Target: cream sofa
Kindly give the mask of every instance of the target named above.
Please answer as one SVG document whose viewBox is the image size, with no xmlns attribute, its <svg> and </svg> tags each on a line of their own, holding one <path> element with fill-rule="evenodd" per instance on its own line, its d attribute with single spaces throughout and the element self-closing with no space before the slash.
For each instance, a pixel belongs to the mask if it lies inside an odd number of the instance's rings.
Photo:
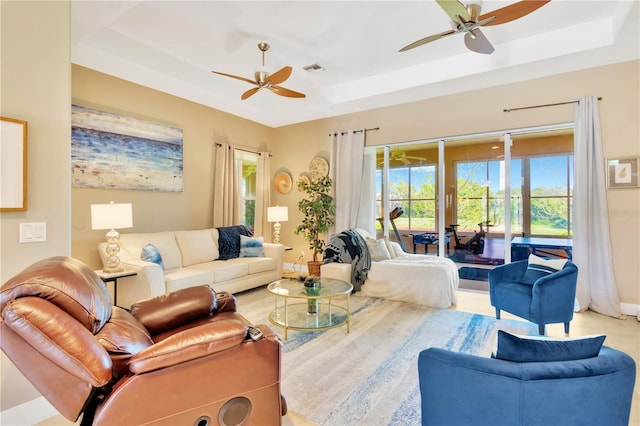
<svg viewBox="0 0 640 426">
<path fill-rule="evenodd" d="M 447 258 L 417 254 L 410 254 L 403 251 L 399 244 L 387 240 L 384 245 L 388 247 L 389 258 L 384 260 L 376 260 L 375 254 L 367 247 L 372 258 L 371 267 L 359 294 L 363 296 L 374 297 L 418 304 L 440 308 L 447 308 L 457 302 L 456 293 L 459 283 L 459 277 L 457 268 L 454 262 Z M 351 263 L 326 263 L 321 266 L 321 277 L 337 279 L 349 282 L 351 278 Z M 365 229 L 357 228 L 356 231 L 369 243 L 374 242 L 372 237 Z"/>
<path fill-rule="evenodd" d="M 284 254 L 284 244 L 263 243 L 264 257 L 239 257 L 226 260 L 219 260 L 218 232 L 216 228 L 199 230 L 169 231 L 153 233 L 132 233 L 120 235 L 120 251 L 118 255 L 124 268 L 135 271 L 137 275 L 118 279 L 118 305 L 127 308 L 136 301 L 165 294 L 181 289 L 208 283 L 216 292 L 224 291 L 235 293 L 257 287 L 281 278 Z M 164 268 L 159 264 L 148 261 L 141 260 L 141 249 L 151 243 L 160 254 Z M 105 249 L 107 243 L 103 242 L 98 247 L 103 264 L 107 256 Z"/>
</svg>

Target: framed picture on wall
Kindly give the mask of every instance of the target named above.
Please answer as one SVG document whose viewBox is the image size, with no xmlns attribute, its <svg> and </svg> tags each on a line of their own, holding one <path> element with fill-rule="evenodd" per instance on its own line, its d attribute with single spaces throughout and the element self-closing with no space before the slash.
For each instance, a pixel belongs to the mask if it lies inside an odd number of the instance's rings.
<svg viewBox="0 0 640 426">
<path fill-rule="evenodd" d="M 639 158 L 622 158 L 618 159 L 607 159 L 607 168 L 606 172 L 607 176 L 607 188 L 610 189 L 635 188 L 639 186 L 638 168 L 639 164 Z"/>
<path fill-rule="evenodd" d="M 4 117 L 0 117 L 0 211 L 23 211 L 27 210 L 27 123 L 26 121 Z"/>
<path fill-rule="evenodd" d="M 176 192 L 183 192 L 183 130 L 177 127 L 77 105 L 72 105 L 71 126 L 71 187 Z"/>
</svg>

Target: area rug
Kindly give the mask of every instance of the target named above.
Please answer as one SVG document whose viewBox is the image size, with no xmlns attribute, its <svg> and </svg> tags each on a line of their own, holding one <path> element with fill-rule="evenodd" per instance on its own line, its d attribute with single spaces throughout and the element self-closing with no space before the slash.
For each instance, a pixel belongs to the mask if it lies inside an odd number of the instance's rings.
<svg viewBox="0 0 640 426">
<path fill-rule="evenodd" d="M 289 331 L 289 339 L 284 341 L 282 363 L 282 391 L 287 399 L 289 410 L 321 426 L 366 425 L 419 425 L 421 421 L 417 366 L 418 353 L 429 347 L 438 347 L 460 352 L 489 356 L 494 349 L 498 329 L 524 334 L 536 333 L 536 326 L 529 323 L 511 320 L 497 320 L 491 317 L 452 310 L 445 310 L 381 299 L 351 296 L 352 313 L 350 334 L 343 327 L 317 332 L 303 332 Z M 272 296 L 262 288 L 238 295 L 238 311 L 254 323 L 268 323 L 268 313 L 274 306 Z M 272 326 L 273 330 L 283 337 L 282 329 Z"/>
<path fill-rule="evenodd" d="M 482 281 L 488 281 L 488 277 L 490 269 L 482 268 L 466 267 L 462 267 L 458 269 L 459 278 L 464 279 Z"/>
</svg>

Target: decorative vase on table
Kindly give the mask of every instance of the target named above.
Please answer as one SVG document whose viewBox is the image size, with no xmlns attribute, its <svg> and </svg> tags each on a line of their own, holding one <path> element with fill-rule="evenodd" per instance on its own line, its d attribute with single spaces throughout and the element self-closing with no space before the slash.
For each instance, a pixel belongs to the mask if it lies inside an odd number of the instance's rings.
<svg viewBox="0 0 640 426">
<path fill-rule="evenodd" d="M 305 292 L 307 296 L 319 296 L 321 289 L 321 285 L 319 280 L 313 277 L 309 277 L 304 281 Z M 311 298 L 307 300 L 307 313 L 310 315 L 314 315 L 318 313 L 319 301 L 317 298 Z"/>
</svg>

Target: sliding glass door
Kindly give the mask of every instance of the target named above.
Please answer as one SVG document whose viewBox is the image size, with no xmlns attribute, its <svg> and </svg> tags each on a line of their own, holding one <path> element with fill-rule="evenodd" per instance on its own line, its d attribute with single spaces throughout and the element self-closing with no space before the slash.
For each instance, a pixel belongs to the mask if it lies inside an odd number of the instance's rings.
<svg viewBox="0 0 640 426">
<path fill-rule="evenodd" d="M 399 243 L 408 251 L 412 252 L 412 234 L 436 232 L 439 214 L 438 209 L 438 144 L 436 142 L 409 146 L 393 147 L 381 147 L 376 150 L 376 204 L 377 230 L 379 235 L 383 235 L 383 224 L 390 238 Z M 387 153 L 387 162 L 385 163 L 385 149 Z M 387 181 L 389 186 L 384 186 Z"/>
<path fill-rule="evenodd" d="M 492 266 L 511 261 L 511 237 L 572 237 L 573 162 L 573 128 L 571 124 L 553 126 L 446 138 L 435 141 L 423 141 L 378 147 L 376 151 L 376 209 L 379 236 L 385 233 L 393 240 L 400 242 L 407 252 L 451 257 L 456 263 Z"/>
</svg>

